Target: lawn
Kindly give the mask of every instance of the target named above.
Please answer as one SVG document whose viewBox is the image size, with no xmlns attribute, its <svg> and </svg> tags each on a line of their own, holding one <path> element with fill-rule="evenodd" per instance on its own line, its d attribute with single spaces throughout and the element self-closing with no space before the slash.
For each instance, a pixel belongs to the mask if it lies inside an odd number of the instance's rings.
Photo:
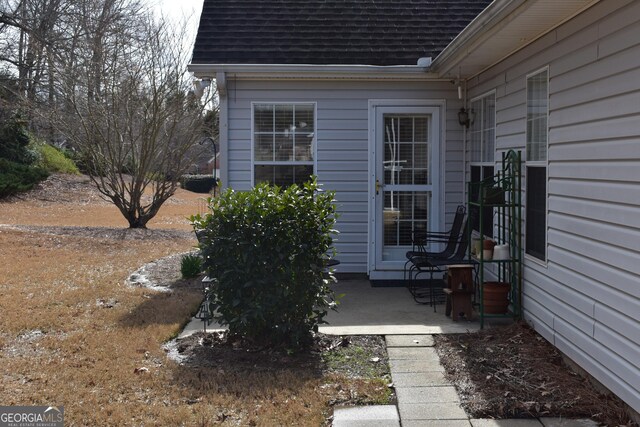
<svg viewBox="0 0 640 427">
<path fill-rule="evenodd" d="M 64 405 L 67 425 L 323 425 L 330 414 L 336 390 L 348 390 L 363 403 L 384 401 L 389 393 L 379 382 L 322 369 L 322 364 L 298 364 L 295 369 L 236 369 L 232 366 L 185 366 L 168 359 L 161 345 L 176 335 L 197 307 L 202 296 L 196 287 L 180 281 L 171 293 L 161 293 L 144 288 L 134 288 L 124 284 L 128 275 L 147 262 L 173 254 L 191 250 L 196 242 L 185 218 L 201 209 L 201 196 L 181 190 L 165 205 L 146 231 L 125 231 L 126 223 L 114 207 L 100 199 L 84 177 L 64 178 L 54 176 L 35 192 L 0 203 L 0 370 L 0 404 L 5 405 Z"/>
</svg>

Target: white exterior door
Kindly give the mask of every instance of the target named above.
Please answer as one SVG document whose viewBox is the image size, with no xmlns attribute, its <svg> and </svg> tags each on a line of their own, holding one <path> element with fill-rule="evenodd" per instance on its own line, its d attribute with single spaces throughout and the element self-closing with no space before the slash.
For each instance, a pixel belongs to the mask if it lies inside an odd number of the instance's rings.
<svg viewBox="0 0 640 427">
<path fill-rule="evenodd" d="M 440 177 L 439 173 L 440 143 L 440 107 L 418 106 L 396 106 L 380 105 L 373 107 L 372 140 L 373 152 L 370 158 L 371 184 L 370 216 L 371 222 L 370 235 L 372 239 L 369 257 L 370 261 L 369 275 L 373 279 L 397 279 L 406 261 L 406 252 L 412 248 L 412 237 L 416 231 L 438 230 L 439 226 L 439 195 Z"/>
</svg>

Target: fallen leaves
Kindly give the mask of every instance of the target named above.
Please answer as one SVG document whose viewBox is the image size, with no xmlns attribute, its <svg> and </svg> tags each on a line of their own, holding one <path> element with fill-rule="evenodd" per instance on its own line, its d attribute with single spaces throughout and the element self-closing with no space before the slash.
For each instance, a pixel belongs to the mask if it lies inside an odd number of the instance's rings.
<svg viewBox="0 0 640 427">
<path fill-rule="evenodd" d="M 549 416 L 590 418 L 611 425 L 631 425 L 629 419 L 624 412 L 623 405 L 617 398 L 603 395 L 596 391 L 588 381 L 570 369 L 563 361 L 561 354 L 537 333 L 523 323 L 506 327 L 489 329 L 475 333 L 435 336 L 436 347 L 448 378 L 453 382 L 459 393 L 464 408 L 473 418 L 509 418 Z"/>
</svg>

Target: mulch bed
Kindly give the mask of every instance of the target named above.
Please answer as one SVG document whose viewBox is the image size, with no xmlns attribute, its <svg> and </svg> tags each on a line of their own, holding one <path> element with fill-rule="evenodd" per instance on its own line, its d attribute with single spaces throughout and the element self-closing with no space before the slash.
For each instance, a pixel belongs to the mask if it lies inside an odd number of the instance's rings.
<svg viewBox="0 0 640 427">
<path fill-rule="evenodd" d="M 544 417 L 589 418 L 606 425 L 634 425 L 626 413 L 624 404 L 614 396 L 598 392 L 588 380 L 571 369 L 564 361 L 559 351 L 523 322 L 509 326 L 493 328 L 466 334 L 436 336 L 436 347 L 447 376 L 455 385 L 467 414 L 474 418 L 523 418 Z"/>
<path fill-rule="evenodd" d="M 292 353 L 280 348 L 268 348 L 259 346 L 231 337 L 226 333 L 214 332 L 198 332 L 186 337 L 175 340 L 176 351 L 180 356 L 180 364 L 184 366 L 197 367 L 207 367 L 224 366 L 228 369 L 243 371 L 247 369 L 258 370 L 284 370 L 300 368 L 314 368 L 319 373 L 338 373 L 353 378 L 369 377 L 368 372 L 381 369 L 388 374 L 388 358 L 384 338 L 380 336 L 335 336 L 315 333 L 313 344 L 303 351 Z M 324 356 L 339 354 L 344 363 L 340 364 L 324 362 Z M 358 348 L 358 353 L 366 354 L 366 361 L 349 355 L 350 349 Z"/>
</svg>

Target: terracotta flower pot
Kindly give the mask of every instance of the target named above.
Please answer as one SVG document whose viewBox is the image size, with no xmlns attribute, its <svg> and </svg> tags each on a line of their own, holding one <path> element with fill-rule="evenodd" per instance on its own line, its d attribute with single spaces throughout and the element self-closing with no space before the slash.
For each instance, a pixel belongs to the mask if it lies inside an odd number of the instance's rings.
<svg viewBox="0 0 640 427">
<path fill-rule="evenodd" d="M 494 250 L 492 249 L 496 246 L 496 242 L 492 240 L 488 239 L 485 239 L 483 242 L 483 249 L 488 250 Z"/>
<path fill-rule="evenodd" d="M 483 297 L 484 313 L 489 314 L 503 314 L 507 313 L 510 300 L 509 301 L 510 284 L 505 282 L 494 282 L 490 281 L 488 282 L 484 282 L 483 289 Z"/>
<path fill-rule="evenodd" d="M 496 244 L 496 242 L 492 240 L 486 238 L 483 242 L 483 254 L 482 258 L 485 260 L 492 260 L 493 256 L 493 251 Z"/>
</svg>

